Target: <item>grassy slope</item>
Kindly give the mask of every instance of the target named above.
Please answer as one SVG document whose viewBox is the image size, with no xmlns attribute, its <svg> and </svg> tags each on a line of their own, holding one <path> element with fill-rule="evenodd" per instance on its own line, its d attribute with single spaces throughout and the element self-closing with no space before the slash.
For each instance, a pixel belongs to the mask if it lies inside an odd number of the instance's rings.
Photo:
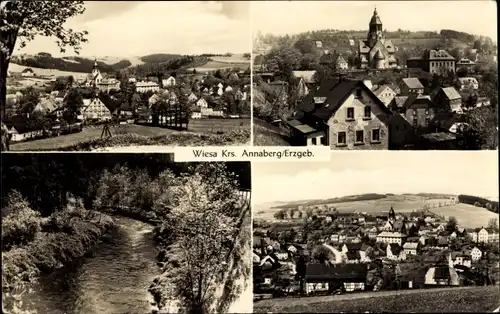
<svg viewBox="0 0 500 314">
<path fill-rule="evenodd" d="M 498 214 L 491 212 L 486 209 L 481 207 L 477 207 L 472 205 L 460 203 L 452 206 L 441 207 L 437 208 L 432 208 L 429 210 L 435 213 L 446 217 L 453 216 L 457 219 L 458 223 L 463 227 L 475 228 L 476 227 L 487 226 L 490 219 L 498 218 Z"/>
<path fill-rule="evenodd" d="M 254 144 L 252 145 L 259 146 L 288 146 L 292 145 L 283 138 L 283 137 L 260 125 L 255 124 L 253 125 L 254 135 Z"/>
<path fill-rule="evenodd" d="M 272 299 L 254 303 L 254 311 L 261 312 L 313 312 L 317 313 L 334 312 L 354 312 L 361 313 L 366 311 L 375 312 L 384 312 L 402 313 L 415 312 L 419 313 L 428 312 L 443 312 L 491 312 L 499 306 L 499 291 L 498 286 L 490 286 L 486 287 L 478 287 L 462 288 L 394 291 L 357 294 L 340 296 L 282 299 Z"/>
</svg>

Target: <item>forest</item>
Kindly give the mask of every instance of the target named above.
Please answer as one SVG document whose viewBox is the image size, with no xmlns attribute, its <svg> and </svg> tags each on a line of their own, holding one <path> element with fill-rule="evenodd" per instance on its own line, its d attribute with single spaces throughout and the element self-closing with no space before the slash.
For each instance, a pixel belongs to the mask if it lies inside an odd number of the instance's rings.
<svg viewBox="0 0 500 314">
<path fill-rule="evenodd" d="M 242 197 L 242 193 L 250 190 L 250 164 L 242 162 L 218 163 L 175 163 L 171 154 L 3 154 L 2 159 L 2 275 L 4 308 L 16 313 L 15 309 L 21 307 L 16 296 L 22 295 L 39 276 L 52 271 L 84 256 L 89 249 L 97 244 L 102 236 L 115 227 L 113 215 L 133 218 L 155 226 L 153 234 L 159 251 L 158 259 L 161 263 L 158 276 L 150 289 L 159 310 L 166 306 L 166 300 L 175 297 L 183 308 L 203 313 L 217 309 L 225 311 L 237 294 L 238 278 L 249 276 L 250 265 L 245 265 L 241 257 L 250 240 L 250 235 L 243 235 L 243 230 L 249 216 L 249 197 Z M 188 280 L 195 272 L 197 280 Z M 201 286 L 206 292 L 198 295 Z"/>
</svg>

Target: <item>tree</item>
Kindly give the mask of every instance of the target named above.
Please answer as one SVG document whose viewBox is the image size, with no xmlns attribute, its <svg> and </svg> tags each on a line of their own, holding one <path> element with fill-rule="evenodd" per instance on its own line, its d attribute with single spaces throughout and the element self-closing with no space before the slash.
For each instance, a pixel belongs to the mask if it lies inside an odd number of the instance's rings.
<svg viewBox="0 0 500 314">
<path fill-rule="evenodd" d="M 71 123 L 75 123 L 77 115 L 80 111 L 83 106 L 83 98 L 78 88 L 72 88 L 67 94 L 64 99 L 63 104 L 64 107 L 63 116 L 66 122 Z"/>
<path fill-rule="evenodd" d="M 498 231 L 499 227 L 498 220 L 498 218 L 493 218 L 488 221 L 488 228 L 490 228 Z"/>
<path fill-rule="evenodd" d="M 2 22 L 0 28 L 0 96 L 0 103 L 2 120 L 5 115 L 6 95 L 6 81 L 8 68 L 16 43 L 22 48 L 30 41 L 39 35 L 44 36 L 52 36 L 56 38 L 56 42 L 60 48 L 61 52 L 65 52 L 65 47 L 72 47 L 77 54 L 80 49 L 80 44 L 87 41 L 86 37 L 87 31 L 77 32 L 71 29 L 67 29 L 63 26 L 67 20 L 72 17 L 83 13 L 85 9 L 83 1 L 20 1 L 2 0 L 0 3 L 0 15 Z"/>
<path fill-rule="evenodd" d="M 239 197 L 234 186 L 227 184 L 228 174 L 218 180 L 210 180 L 199 172 L 182 179 L 179 186 L 172 190 L 174 203 L 168 219 L 163 223 L 173 226 L 176 232 L 176 245 L 179 249 L 178 256 L 179 266 L 172 273 L 172 288 L 171 295 L 180 301 L 181 305 L 191 313 L 204 313 L 209 312 L 217 298 L 217 290 L 223 282 L 225 272 L 229 266 L 227 258 L 235 244 L 235 231 L 239 231 L 238 224 L 239 218 L 235 214 L 240 214 L 241 209 L 236 210 L 235 206 L 239 203 Z M 222 192 L 219 188 L 222 184 L 226 185 Z M 244 263 L 244 261 L 234 261 L 234 263 Z"/>
<path fill-rule="evenodd" d="M 454 216 L 450 216 L 448 219 L 446 227 L 446 231 L 447 230 L 451 232 L 455 231 L 456 229 L 457 224 L 457 220 Z"/>
</svg>

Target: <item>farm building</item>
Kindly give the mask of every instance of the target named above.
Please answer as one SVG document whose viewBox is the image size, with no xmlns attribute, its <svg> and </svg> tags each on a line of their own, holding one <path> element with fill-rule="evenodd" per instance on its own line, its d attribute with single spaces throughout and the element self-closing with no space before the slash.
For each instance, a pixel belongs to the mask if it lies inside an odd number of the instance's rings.
<svg viewBox="0 0 500 314">
<path fill-rule="evenodd" d="M 338 289 L 342 289 L 348 291 L 361 290 L 365 290 L 365 286 L 367 274 L 367 266 L 364 264 L 349 264 L 340 266 L 333 266 L 322 264 L 316 264 L 312 263 L 307 265 L 305 278 L 306 284 L 306 293 L 325 292 L 332 292 Z"/>
</svg>

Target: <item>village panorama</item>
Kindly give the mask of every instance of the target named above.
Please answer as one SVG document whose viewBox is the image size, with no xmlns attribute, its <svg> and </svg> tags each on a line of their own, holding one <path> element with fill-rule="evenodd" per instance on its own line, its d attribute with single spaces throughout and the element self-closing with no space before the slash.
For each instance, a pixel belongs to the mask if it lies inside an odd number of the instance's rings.
<svg viewBox="0 0 500 314">
<path fill-rule="evenodd" d="M 499 287 L 499 248 L 498 197 L 478 197 L 472 189 L 464 189 L 464 194 L 436 193 L 434 189 L 416 189 L 412 192 L 394 192 L 401 189 L 397 166 L 387 163 L 383 171 L 355 169 L 332 171 L 327 164 L 297 163 L 288 166 L 289 176 L 276 164 L 269 166 L 254 163 L 254 193 L 253 224 L 253 275 L 254 311 L 262 313 L 308 312 L 323 313 L 360 313 L 369 312 L 410 313 L 491 312 L 500 306 Z M 377 193 L 343 194 L 339 191 L 355 190 L 359 186 L 376 188 L 384 180 L 384 187 L 393 192 L 383 192 L 379 187 Z M 417 171 L 426 172 L 421 168 L 408 174 L 407 182 L 418 176 Z M 447 179 L 441 178 L 434 186 L 439 187 Z M 437 176 L 446 175 L 433 168 Z M 477 182 L 487 182 L 476 176 Z M 378 158 L 372 162 L 380 165 Z M 389 176 L 391 166 L 393 179 Z M 386 172 L 384 179 L 378 177 Z"/>
<path fill-rule="evenodd" d="M 105 150 L 126 146 L 133 151 L 143 146 L 219 146 L 243 145 L 250 142 L 250 48 L 247 18 L 247 5 L 222 2 L 208 3 L 176 2 L 110 2 L 106 3 L 75 1 L 65 3 L 40 1 L 36 6 L 22 2 L 8 2 L 2 9 L 7 22 L 21 29 L 14 43 L 8 41 L 14 37 L 2 30 L 1 42 L 10 48 L 8 56 L 3 54 L 2 77 L 7 79 L 2 82 L 2 137 L 3 149 L 12 151 Z M 36 22 L 36 11 L 46 11 L 53 15 L 45 17 L 63 26 L 70 25 L 80 32 L 64 29 L 59 33 L 55 30 L 46 30 L 52 37 L 43 37 L 45 24 Z M 180 27 L 176 34 L 169 28 L 156 25 L 165 19 L 177 24 L 175 14 L 189 17 L 190 28 Z M 15 18 L 17 12 L 31 10 L 34 17 L 19 23 Z M 116 34 L 114 20 L 121 21 L 128 38 Z M 212 36 L 222 26 L 232 28 L 223 36 Z M 146 19 L 147 12 L 158 12 L 156 18 Z M 130 35 L 127 28 L 144 31 Z M 61 53 L 55 42 L 59 43 L 67 52 Z M 22 28 L 30 24 L 31 30 Z"/>
<path fill-rule="evenodd" d="M 347 4 L 339 2 L 307 4 L 309 14 L 315 14 L 316 25 L 325 20 L 324 29 L 313 28 L 292 33 L 278 32 L 278 26 L 256 14 L 254 24 L 265 28 L 254 35 L 253 58 L 254 79 L 253 98 L 255 133 L 255 145 L 268 146 L 285 145 L 308 146 L 327 146 L 334 150 L 463 150 L 496 149 L 498 145 L 497 107 L 498 103 L 498 70 L 496 37 L 490 37 L 479 29 L 477 34 L 460 31 L 460 14 L 455 14 L 456 20 L 449 23 L 440 22 L 437 29 L 429 25 L 419 28 L 401 16 L 401 10 L 408 16 L 414 13 L 401 2 L 385 3 L 361 2 L 359 10 L 349 10 L 345 17 L 339 13 Z M 285 2 L 281 4 L 265 3 L 260 5 L 258 12 L 273 10 L 266 6 L 281 7 L 284 18 L 275 17 L 293 29 L 299 29 L 295 20 L 286 18 L 301 10 L 298 3 Z M 496 16 L 484 15 L 488 8 L 478 6 L 472 2 L 464 2 L 461 9 L 468 5 L 468 11 L 485 17 L 483 25 L 490 25 L 496 31 Z M 439 4 L 454 12 L 458 9 L 455 1 Z M 412 4 L 418 12 L 425 12 L 426 2 Z M 327 16 L 322 12 L 336 12 L 337 17 Z M 341 23 L 352 26 L 351 30 L 341 28 Z M 440 17 L 428 18 L 441 21 Z M 496 10 L 492 2 L 491 10 Z"/>
</svg>

